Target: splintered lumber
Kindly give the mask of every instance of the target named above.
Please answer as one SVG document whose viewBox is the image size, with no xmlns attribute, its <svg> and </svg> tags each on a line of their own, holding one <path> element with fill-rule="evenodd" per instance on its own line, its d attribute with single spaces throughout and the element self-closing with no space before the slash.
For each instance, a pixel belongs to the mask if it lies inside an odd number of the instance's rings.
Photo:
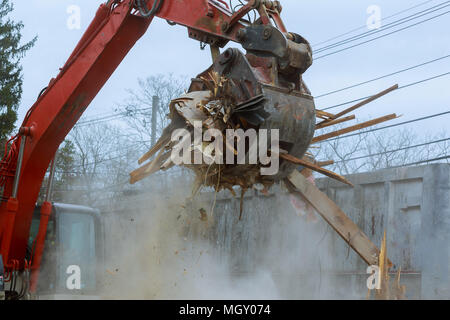
<svg viewBox="0 0 450 320">
<path fill-rule="evenodd" d="M 369 127 L 397 118 L 397 114 L 391 114 L 386 116 L 375 119 L 362 123 L 349 127 L 336 131 L 332 132 L 319 136 L 313 138 L 312 143 L 315 143 L 319 142 L 335 137 L 348 133 Z"/>
<path fill-rule="evenodd" d="M 404 299 L 405 295 L 406 287 L 400 284 L 401 266 L 396 275 L 395 282 L 391 283 L 390 273 L 389 270 L 392 266 L 392 264 L 387 258 L 388 252 L 387 248 L 386 231 L 384 231 L 383 239 L 382 240 L 380 250 L 378 268 L 378 281 L 379 287 L 375 291 L 375 296 L 374 296 L 376 300 L 395 300 Z M 371 295 L 369 291 L 368 297 L 369 299 Z"/>
<path fill-rule="evenodd" d="M 396 85 L 395 85 L 391 87 L 360 102 L 353 106 L 346 109 L 335 115 L 336 116 L 332 119 L 337 119 L 363 106 L 368 104 L 373 101 L 374 101 L 391 92 L 398 89 L 399 87 L 397 83 Z M 329 121 L 330 120 L 325 120 L 318 124 L 321 125 Z"/>
<path fill-rule="evenodd" d="M 139 162 L 137 163 L 141 164 L 149 159 L 165 145 L 170 141 L 171 136 L 169 135 L 168 135 L 164 137 L 161 137 L 155 145 L 137 161 Z"/>
<path fill-rule="evenodd" d="M 331 119 L 335 119 L 336 117 L 336 115 L 326 112 L 322 110 L 316 110 L 316 116 L 321 118 L 324 119 L 328 118 Z"/>
<path fill-rule="evenodd" d="M 332 165 L 335 163 L 334 160 L 329 160 L 327 161 L 317 162 L 317 164 L 319 167 L 323 167 L 327 166 Z"/>
<path fill-rule="evenodd" d="M 368 265 L 378 265 L 380 251 L 350 218 L 329 198 L 315 186 L 305 178 L 302 174 L 295 170 L 288 178 L 288 179 L 304 197 L 339 235 Z"/>
<path fill-rule="evenodd" d="M 352 116 L 345 117 L 343 118 L 330 121 L 320 124 L 316 125 L 316 130 L 331 126 L 345 122 L 353 120 L 356 118 L 355 115 L 350 115 Z"/>
<path fill-rule="evenodd" d="M 369 103 L 378 99 L 399 88 L 398 84 L 395 85 L 369 98 L 349 108 L 344 110 L 336 115 L 336 118 L 339 118 L 346 114 L 347 114 Z"/>
<path fill-rule="evenodd" d="M 321 167 L 305 160 L 300 159 L 288 154 L 280 153 L 279 157 L 293 163 L 298 164 L 304 167 L 312 170 L 327 176 L 331 178 L 339 181 L 343 183 L 352 186 L 354 185 L 346 179 L 340 175 L 328 170 Z"/>
<path fill-rule="evenodd" d="M 388 300 L 390 297 L 389 278 L 389 274 L 388 272 L 390 267 L 387 262 L 386 236 L 386 230 L 384 233 L 380 250 L 378 268 L 379 266 L 379 273 L 380 289 L 376 290 L 376 296 L 375 294 L 376 299 L 381 300 Z"/>
<path fill-rule="evenodd" d="M 130 173 L 130 178 L 129 182 L 130 184 L 134 184 L 139 181 L 143 179 L 152 174 L 151 172 L 147 173 L 146 174 L 147 169 L 153 165 L 153 163 L 149 163 L 135 170 Z"/>
<path fill-rule="evenodd" d="M 383 239 L 382 242 L 380 250 L 379 261 L 379 273 L 381 277 L 381 287 L 386 290 L 388 287 L 387 282 L 388 284 L 389 278 L 388 270 L 389 268 L 387 262 L 387 258 L 386 237 L 386 231 L 384 231 Z"/>
<path fill-rule="evenodd" d="M 130 173 L 130 184 L 133 184 L 139 181 L 160 170 L 162 165 L 170 158 L 170 153 L 167 153 L 163 154 L 164 150 L 161 150 L 158 154 L 158 155 L 154 160 L 139 168 L 135 170 Z"/>
</svg>

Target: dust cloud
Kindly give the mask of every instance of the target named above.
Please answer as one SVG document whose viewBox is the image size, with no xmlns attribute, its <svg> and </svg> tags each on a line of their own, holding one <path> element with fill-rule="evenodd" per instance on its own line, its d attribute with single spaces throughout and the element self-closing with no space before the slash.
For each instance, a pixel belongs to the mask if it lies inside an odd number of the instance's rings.
<svg viewBox="0 0 450 320">
<path fill-rule="evenodd" d="M 239 196 L 236 200 L 228 193 L 203 195 L 189 201 L 191 189 L 185 185 L 175 184 L 170 192 L 152 193 L 128 201 L 125 206 L 129 208 L 122 213 L 105 215 L 106 262 L 103 270 L 104 278 L 101 297 L 107 299 L 319 299 L 344 299 L 349 292 L 338 292 L 328 273 L 336 262 L 330 244 L 332 230 L 318 217 L 314 219 L 307 215 L 301 216 L 292 206 L 290 196 L 279 190 L 268 196 L 260 195 L 245 199 L 242 220 L 239 222 Z"/>
</svg>

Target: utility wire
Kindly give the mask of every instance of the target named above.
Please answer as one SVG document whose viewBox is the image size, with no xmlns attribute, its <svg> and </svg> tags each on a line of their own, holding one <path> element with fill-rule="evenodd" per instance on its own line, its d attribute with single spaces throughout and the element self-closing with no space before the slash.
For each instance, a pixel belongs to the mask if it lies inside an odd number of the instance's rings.
<svg viewBox="0 0 450 320">
<path fill-rule="evenodd" d="M 442 116 L 449 114 L 450 114 L 450 111 L 445 111 L 447 112 L 444 112 L 427 116 L 399 123 L 382 127 L 368 130 L 356 133 L 350 134 L 343 136 L 330 139 L 319 142 L 319 143 L 328 142 L 332 141 L 360 135 L 368 133 L 386 129 L 404 125 L 412 123 Z"/>
<path fill-rule="evenodd" d="M 333 37 L 315 44 L 311 47 L 316 47 L 323 44 L 327 43 L 345 36 L 357 31 L 368 28 L 366 24 L 361 26 L 344 33 Z M 395 13 L 384 18 L 380 21 L 384 21 L 401 14 L 407 12 L 424 5 L 434 1 L 435 0 L 428 0 L 412 7 L 403 10 Z"/>
<path fill-rule="evenodd" d="M 379 80 L 408 71 L 427 65 L 436 62 L 450 57 L 450 55 L 448 55 L 429 61 L 410 67 L 391 73 L 372 79 L 349 86 L 336 90 L 319 95 L 313 98 L 317 99 L 323 97 L 340 92 L 357 87 Z"/>
<path fill-rule="evenodd" d="M 402 31 L 413 27 L 424 23 L 438 18 L 449 13 L 450 13 L 450 11 L 446 11 L 446 12 L 440 14 L 424 20 L 418 22 L 413 24 L 394 31 L 388 33 L 356 44 L 336 51 L 335 51 L 318 57 L 314 59 L 317 60 L 339 53 L 365 44 L 385 37 Z"/>
<path fill-rule="evenodd" d="M 112 114 L 108 116 L 101 117 L 83 121 L 76 124 L 74 127 L 80 127 L 89 125 L 103 122 L 108 121 L 115 120 L 121 118 L 125 116 L 123 113 L 118 113 L 120 114 Z"/>
<path fill-rule="evenodd" d="M 399 90 L 407 88 L 413 86 L 430 81 L 450 74 L 450 72 L 446 72 L 446 73 L 441 74 L 425 79 L 421 80 L 405 85 L 399 87 L 396 91 Z M 342 103 L 335 105 L 322 109 L 320 110 L 327 110 L 346 105 L 352 103 L 358 102 L 373 97 L 373 95 L 365 97 L 364 97 Z"/>
<path fill-rule="evenodd" d="M 438 140 L 410 146 L 405 147 L 387 151 L 371 154 L 357 157 L 338 161 L 334 162 L 337 163 L 343 163 L 351 161 L 359 160 L 363 159 L 382 155 L 391 153 L 395 153 L 400 151 L 409 150 L 407 149 L 417 148 L 433 144 L 435 144 L 448 141 L 450 140 L 450 138 L 445 138 L 447 139 L 442 139 Z"/>
<path fill-rule="evenodd" d="M 424 160 L 411 163 L 401 165 L 390 167 L 387 168 L 397 168 L 401 167 L 412 166 L 424 163 L 428 163 L 430 162 L 443 160 L 450 159 L 450 155 L 446 155 L 446 156 L 439 157 L 437 158 Z"/>
<path fill-rule="evenodd" d="M 127 156 L 129 154 L 122 154 L 117 156 L 110 158 L 97 161 L 85 163 L 84 165 L 75 165 L 71 167 L 73 168 L 79 168 L 91 166 L 96 165 L 107 162 L 113 161 Z M 139 145 L 140 147 L 141 143 L 142 142 L 137 142 L 131 145 L 126 148 L 127 153 L 136 152 L 141 148 L 137 146 Z M 57 173 L 70 173 L 77 174 L 80 172 L 69 172 L 57 171 Z M 107 155 L 105 156 L 111 155 L 116 152 L 115 151 L 104 154 Z"/>
<path fill-rule="evenodd" d="M 357 40 L 365 38 L 369 36 L 374 35 L 397 26 L 404 24 L 411 21 L 430 14 L 437 11 L 441 10 L 449 6 L 450 1 L 446 1 L 440 4 L 414 14 L 395 21 L 384 26 L 378 29 L 371 30 L 351 37 L 318 49 L 314 50 L 315 54 L 332 49 Z"/>
<path fill-rule="evenodd" d="M 105 113 L 105 115 L 97 118 L 89 119 L 84 120 L 86 121 L 79 122 L 74 126 L 82 126 L 89 125 L 106 121 L 110 120 L 114 120 L 126 117 L 128 113 L 124 112 L 120 112 L 122 113 Z M 151 108 L 153 107 L 150 107 L 146 108 L 139 108 L 135 110 L 132 111 L 137 113 L 145 111 L 153 109 Z"/>
<path fill-rule="evenodd" d="M 448 73 L 445 73 L 429 78 L 414 82 L 403 86 L 399 87 L 399 89 L 402 89 L 417 85 L 422 83 L 436 79 L 450 74 L 450 72 L 446 72 Z"/>
</svg>

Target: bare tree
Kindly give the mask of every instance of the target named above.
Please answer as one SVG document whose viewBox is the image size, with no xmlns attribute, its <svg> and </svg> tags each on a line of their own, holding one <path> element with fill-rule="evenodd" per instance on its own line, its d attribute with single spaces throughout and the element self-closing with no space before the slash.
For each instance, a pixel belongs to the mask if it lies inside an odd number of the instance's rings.
<svg viewBox="0 0 450 320">
<path fill-rule="evenodd" d="M 76 178 L 73 182 L 71 188 L 70 196 L 67 197 L 70 202 L 76 202 L 91 206 L 97 206 L 111 198 L 120 196 L 127 187 L 129 178 L 128 174 L 131 169 L 131 165 L 137 157 L 140 145 L 130 139 L 130 134 L 128 134 L 118 127 L 110 124 L 100 123 L 81 127 L 75 127 L 70 134 L 69 139 L 73 142 L 76 152 L 75 159 L 74 174 Z"/>
<path fill-rule="evenodd" d="M 138 79 L 139 87 L 135 90 L 128 90 L 129 96 L 124 103 L 119 105 L 119 110 L 125 115 L 124 119 L 129 129 L 130 133 L 135 134 L 135 141 L 141 141 L 143 150 L 147 151 L 151 146 L 151 136 L 154 129 L 156 132 L 156 137 L 159 137 L 168 123 L 169 104 L 174 98 L 178 97 L 185 92 L 188 84 L 185 77 L 177 77 L 170 74 L 168 75 L 158 75 L 150 76 L 145 79 Z M 156 108 L 156 128 L 152 128 L 152 116 L 153 108 Z M 159 104 L 155 106 L 153 104 L 155 95 L 158 98 Z"/>
</svg>

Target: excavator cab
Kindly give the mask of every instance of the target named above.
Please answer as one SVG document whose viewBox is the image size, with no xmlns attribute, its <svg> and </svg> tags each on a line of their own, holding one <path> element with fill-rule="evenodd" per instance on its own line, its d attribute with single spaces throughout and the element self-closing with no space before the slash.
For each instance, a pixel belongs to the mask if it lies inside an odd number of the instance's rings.
<svg viewBox="0 0 450 320">
<path fill-rule="evenodd" d="M 40 299 L 74 299 L 78 297 L 84 299 L 97 298 L 100 281 L 100 267 L 104 259 L 101 217 L 99 211 L 88 207 L 57 203 L 53 203 L 45 241 L 45 249 L 43 254 L 36 295 Z M 40 206 L 36 206 L 34 213 L 30 233 L 27 255 L 31 256 L 34 249 L 33 245 L 39 229 L 40 211 Z"/>
</svg>

